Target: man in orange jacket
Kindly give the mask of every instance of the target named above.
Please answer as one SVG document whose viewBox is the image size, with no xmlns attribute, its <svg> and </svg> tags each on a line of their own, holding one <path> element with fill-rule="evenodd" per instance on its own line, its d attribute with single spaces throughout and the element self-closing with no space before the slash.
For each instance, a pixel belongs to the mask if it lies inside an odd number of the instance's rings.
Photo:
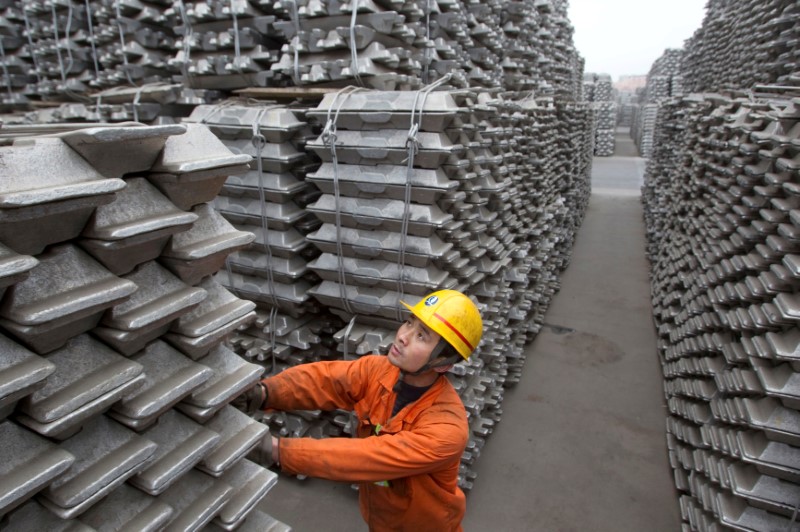
<svg viewBox="0 0 800 532">
<path fill-rule="evenodd" d="M 360 510 L 371 531 L 459 531 L 465 511 L 465 496 L 457 485 L 460 459 L 469 438 L 466 411 L 457 393 L 443 374 L 455 363 L 470 356 L 482 336 L 482 321 L 476 305 L 464 294 L 451 290 L 441 290 L 428 295 L 413 307 L 403 303 L 412 313 L 400 327 L 387 356 L 369 355 L 354 361 L 331 361 L 299 365 L 263 380 L 247 394 L 250 407 L 285 410 L 306 409 L 353 409 L 358 417 L 357 438 L 277 438 L 267 434 L 260 449 L 286 472 L 334 480 L 359 483 Z"/>
</svg>

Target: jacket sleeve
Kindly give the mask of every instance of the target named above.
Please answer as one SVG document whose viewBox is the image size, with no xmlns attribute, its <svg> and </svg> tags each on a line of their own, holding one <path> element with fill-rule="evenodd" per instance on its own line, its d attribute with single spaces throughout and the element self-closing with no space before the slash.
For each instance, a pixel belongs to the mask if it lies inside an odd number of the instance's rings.
<svg viewBox="0 0 800 532">
<path fill-rule="evenodd" d="M 394 434 L 386 434 L 364 438 L 329 438 L 320 440 L 309 438 L 285 438 L 280 440 L 280 457 L 282 470 L 292 474 L 301 474 L 338 481 L 363 482 L 390 480 L 434 471 L 463 453 L 468 439 L 468 428 L 465 415 L 453 409 L 448 408 L 423 414 L 417 419 L 413 428 Z"/>
<path fill-rule="evenodd" d="M 264 408 L 273 408 L 281 410 L 334 410 L 338 408 L 352 410 L 355 404 L 363 395 L 369 382 L 370 356 L 351 361 L 331 361 L 302 364 L 288 369 L 275 376 L 263 380 L 268 390 L 268 401 Z"/>
</svg>

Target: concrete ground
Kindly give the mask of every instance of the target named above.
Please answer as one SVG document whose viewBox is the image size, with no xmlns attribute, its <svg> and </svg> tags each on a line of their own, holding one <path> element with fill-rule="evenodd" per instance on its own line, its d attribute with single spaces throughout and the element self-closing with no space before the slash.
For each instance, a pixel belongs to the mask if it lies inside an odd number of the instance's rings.
<svg viewBox="0 0 800 532">
<path fill-rule="evenodd" d="M 593 191 L 585 220 L 579 232 L 571 264 L 562 277 L 562 287 L 546 314 L 546 325 L 529 347 L 521 381 L 505 393 L 502 420 L 490 437 L 475 467 L 478 477 L 467 497 L 468 510 L 463 525 L 465 531 L 614 531 L 625 530 L 680 531 L 680 513 L 667 455 L 665 435 L 666 414 L 649 297 L 648 265 L 644 253 L 644 226 L 639 195 L 645 160 L 638 158 L 626 131 L 620 131 L 614 158 L 594 158 Z M 260 507 L 298 532 L 324 530 L 329 532 L 367 530 L 358 513 L 356 492 L 348 485 L 312 479 L 300 481 L 283 476 Z"/>
</svg>

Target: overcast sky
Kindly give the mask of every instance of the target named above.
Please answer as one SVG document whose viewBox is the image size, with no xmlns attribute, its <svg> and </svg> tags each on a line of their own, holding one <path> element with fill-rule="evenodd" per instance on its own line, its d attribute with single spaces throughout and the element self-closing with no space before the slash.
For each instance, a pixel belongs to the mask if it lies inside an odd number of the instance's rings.
<svg viewBox="0 0 800 532">
<path fill-rule="evenodd" d="M 620 75 L 646 75 L 653 62 L 668 48 L 678 48 L 701 26 L 705 10 L 706 0 L 569 0 L 569 17 L 575 29 L 574 42 L 580 54 L 586 59 L 585 72 L 608 73 L 617 81 Z"/>
</svg>

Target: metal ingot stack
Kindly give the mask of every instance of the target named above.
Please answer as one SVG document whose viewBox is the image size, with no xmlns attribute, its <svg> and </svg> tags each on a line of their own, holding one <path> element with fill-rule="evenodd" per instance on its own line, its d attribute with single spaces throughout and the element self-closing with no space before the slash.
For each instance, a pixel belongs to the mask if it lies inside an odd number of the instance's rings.
<svg viewBox="0 0 800 532">
<path fill-rule="evenodd" d="M 686 43 L 686 55 L 682 74 L 685 88 L 689 92 L 715 91 L 724 88 L 749 88 L 755 85 L 770 84 L 797 86 L 800 80 L 796 63 L 796 40 L 798 36 L 797 23 L 800 11 L 796 3 L 777 0 L 763 1 L 749 0 L 730 4 L 719 2 L 709 4 L 703 24 Z"/>
<path fill-rule="evenodd" d="M 62 110 L 85 120 L 152 120 L 161 115 L 175 115 L 172 104 L 186 104 L 195 99 L 213 97 L 206 89 L 228 90 L 250 86 L 265 86 L 272 77 L 269 66 L 278 59 L 282 41 L 271 25 L 276 18 L 245 1 L 215 1 L 196 4 L 177 2 L 172 5 L 155 5 L 137 1 L 104 3 L 97 1 L 78 4 L 70 2 L 49 7 L 27 0 L 4 8 L 3 63 L 8 74 L 6 106 L 24 108 L 30 101 L 92 94 L 98 97 L 97 89 L 120 89 L 133 95 L 127 98 L 116 92 L 101 94 L 95 110 L 81 109 L 83 104 L 74 104 Z M 91 118 L 93 111 L 101 116 Z"/>
<path fill-rule="evenodd" d="M 585 74 L 584 79 L 584 93 L 586 100 L 592 102 L 595 118 L 594 122 L 595 126 L 594 155 L 603 157 L 612 156 L 614 152 L 617 117 L 617 105 L 612 100 L 612 86 L 611 77 L 606 74 Z"/>
<path fill-rule="evenodd" d="M 502 30 L 505 37 L 503 67 L 504 74 L 503 81 L 503 86 L 511 90 L 518 91 L 537 90 L 537 82 L 540 78 L 538 54 L 542 47 L 542 40 L 539 34 L 542 17 L 534 2 L 516 2 L 507 2 L 502 5 Z"/>
<path fill-rule="evenodd" d="M 653 303 L 668 406 L 667 441 L 684 519 L 692 529 L 706 530 L 721 526 L 750 530 L 790 529 L 795 522 L 800 494 L 800 385 L 798 357 L 800 307 L 796 296 L 800 269 L 800 229 L 798 180 L 800 145 L 800 100 L 779 97 L 734 99 L 717 95 L 674 103 L 663 107 L 659 126 L 669 129 L 682 128 L 682 133 L 661 136 L 665 144 L 656 153 L 645 180 L 658 179 L 645 197 L 649 223 L 657 229 L 650 233 Z"/>
<path fill-rule="evenodd" d="M 31 100 L 70 94 L 84 94 L 93 88 L 161 81 L 167 81 L 169 75 L 166 69 L 164 49 L 172 45 L 172 32 L 162 10 L 139 2 L 119 2 L 107 5 L 98 2 L 55 4 L 50 8 L 33 1 L 24 1 L 6 9 L 5 17 L 25 30 L 23 46 L 16 51 L 15 59 L 25 65 L 24 76 L 28 81 L 23 93 Z"/>
<path fill-rule="evenodd" d="M 306 238 L 307 234 L 320 226 L 320 222 L 304 207 L 319 195 L 317 188 L 305 179 L 306 173 L 320 163 L 303 149 L 309 132 L 308 124 L 296 116 L 301 112 L 280 105 L 250 104 L 228 101 L 215 106 L 199 106 L 186 121 L 205 123 L 231 151 L 253 156 L 248 172 L 228 177 L 214 203 L 216 210 L 237 228 L 256 234 L 257 238 L 250 246 L 229 256 L 224 270 L 217 277 L 228 290 L 257 304 L 257 318 L 248 329 L 237 331 L 231 341 L 238 352 L 273 371 L 330 356 L 329 348 L 322 343 L 341 325 L 338 319 L 325 312 L 308 292 L 319 280 L 308 267 L 308 262 L 320 254 Z"/>
<path fill-rule="evenodd" d="M 0 303 L 0 403 L 3 473 L 0 482 L 0 526 L 9 530 L 104 529 L 110 526 L 140 530 L 200 528 L 212 521 L 227 531 L 241 525 L 274 483 L 277 475 L 244 459 L 267 429 L 228 404 L 261 377 L 264 369 L 241 358 L 224 344 L 226 337 L 255 319 L 254 303 L 237 298 L 213 279 L 228 254 L 247 245 L 255 237 L 227 223 L 208 206 L 229 174 L 246 171 L 250 156 L 231 153 L 203 126 L 121 126 L 86 124 L 60 127 L 49 136 L 35 136 L 41 128 L 18 129 L 19 139 L 2 147 L 0 281 L 2 296 Z"/>
<path fill-rule="evenodd" d="M 658 110 L 660 106 L 671 97 L 683 96 L 684 92 L 683 78 L 681 74 L 683 61 L 689 52 L 682 49 L 666 49 L 662 55 L 653 63 L 647 77 L 643 103 L 636 110 L 631 129 L 631 135 L 642 157 L 649 158 L 654 147 L 653 138 Z"/>
<path fill-rule="evenodd" d="M 271 66 L 272 72 L 287 84 L 299 86 L 319 84 L 341 87 L 351 84 L 387 90 L 416 88 L 420 85 L 425 49 L 429 44 L 424 23 L 424 1 L 361 0 L 332 4 L 286 0 L 275 4 L 276 15 L 284 19 L 275 23 L 275 29 L 288 43 L 283 46 L 280 60 Z"/>
<path fill-rule="evenodd" d="M 567 1 L 562 0 L 536 0 L 532 3 L 541 16 L 541 23 L 537 34 L 538 38 L 537 45 L 538 58 L 540 69 L 538 77 L 540 80 L 537 95 L 553 95 L 565 101 L 578 101 L 583 71 L 583 65 L 573 44 L 572 36 L 574 31 L 569 21 Z"/>
<path fill-rule="evenodd" d="M 175 55 L 167 61 L 170 70 L 182 85 L 196 89 L 228 90 L 246 87 L 263 87 L 273 82 L 274 75 L 268 68 L 279 59 L 280 46 L 283 42 L 272 25 L 276 18 L 267 3 L 252 3 L 245 1 L 213 1 L 196 3 L 178 2 L 164 12 L 176 19 L 175 36 Z"/>
</svg>

